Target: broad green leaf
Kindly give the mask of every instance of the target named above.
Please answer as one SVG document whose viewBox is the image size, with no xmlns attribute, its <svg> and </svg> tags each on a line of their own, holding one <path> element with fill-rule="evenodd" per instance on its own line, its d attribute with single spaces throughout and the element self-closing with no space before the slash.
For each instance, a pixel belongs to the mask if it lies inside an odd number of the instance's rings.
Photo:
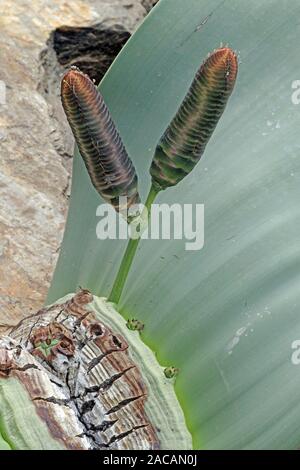
<svg viewBox="0 0 300 470">
<path fill-rule="evenodd" d="M 201 251 L 185 251 L 185 240 L 142 241 L 122 296 L 120 307 L 125 316 L 138 318 L 147 325 L 141 337 L 157 352 L 160 361 L 180 368 L 176 389 L 194 438 L 194 448 L 296 448 L 300 442 L 300 368 L 291 363 L 292 342 L 300 337 L 299 239 L 300 227 L 300 140 L 299 125 L 300 107 L 292 103 L 292 83 L 300 77 L 298 53 L 300 4 L 298 0 L 222 0 L 161 0 L 120 54 L 101 84 L 100 88 L 138 173 L 141 195 L 144 199 L 150 185 L 149 168 L 156 144 L 175 113 L 189 86 L 197 69 L 207 54 L 223 42 L 239 52 L 240 64 L 236 87 L 224 114 L 199 164 L 179 185 L 159 194 L 157 202 L 205 203 L 205 245 Z M 108 295 L 125 248 L 124 240 L 100 241 L 96 239 L 96 208 L 101 201 L 92 186 L 82 162 L 76 153 L 71 203 L 65 237 L 48 301 L 52 302 L 81 285 L 100 295 Z"/>
<path fill-rule="evenodd" d="M 16 378 L 0 378 L 0 395 L 1 403 L 0 426 L 0 450 L 7 450 L 11 449 L 18 450 L 64 450 L 63 446 L 58 440 L 53 438 L 49 432 L 47 425 L 36 413 L 36 409 L 29 396 L 25 388 Z"/>
<path fill-rule="evenodd" d="M 11 450 L 11 448 L 7 442 L 7 440 L 6 442 L 1 434 L 0 435 L 0 450 Z"/>
</svg>

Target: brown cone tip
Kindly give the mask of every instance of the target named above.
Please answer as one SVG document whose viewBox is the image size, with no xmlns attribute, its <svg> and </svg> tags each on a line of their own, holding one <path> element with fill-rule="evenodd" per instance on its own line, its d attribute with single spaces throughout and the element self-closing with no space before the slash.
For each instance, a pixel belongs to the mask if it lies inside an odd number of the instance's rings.
<svg viewBox="0 0 300 470">
<path fill-rule="evenodd" d="M 64 96 L 69 93 L 79 92 L 83 93 L 86 91 L 96 88 L 94 84 L 90 78 L 76 67 L 72 67 L 63 75 L 61 83 L 61 95 Z"/>
<path fill-rule="evenodd" d="M 236 54 L 231 48 L 227 47 L 219 48 L 212 52 L 203 64 L 201 68 L 202 72 L 209 72 L 216 73 L 224 71 L 228 84 L 232 86 L 234 85 L 237 76 L 238 68 L 238 59 Z"/>
</svg>

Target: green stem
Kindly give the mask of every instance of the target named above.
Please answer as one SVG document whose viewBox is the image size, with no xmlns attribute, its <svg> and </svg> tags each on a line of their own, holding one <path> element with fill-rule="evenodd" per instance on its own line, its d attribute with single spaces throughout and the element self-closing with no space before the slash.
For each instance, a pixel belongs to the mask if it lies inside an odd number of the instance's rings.
<svg viewBox="0 0 300 470">
<path fill-rule="evenodd" d="M 141 238 L 140 236 L 139 238 L 135 239 L 130 238 L 120 266 L 114 283 L 110 294 L 108 298 L 109 301 L 118 304 L 131 266 Z M 149 192 L 145 205 L 145 209 L 143 209 L 148 211 L 148 221 L 151 213 L 151 206 L 153 202 L 159 191 L 152 185 Z"/>
</svg>

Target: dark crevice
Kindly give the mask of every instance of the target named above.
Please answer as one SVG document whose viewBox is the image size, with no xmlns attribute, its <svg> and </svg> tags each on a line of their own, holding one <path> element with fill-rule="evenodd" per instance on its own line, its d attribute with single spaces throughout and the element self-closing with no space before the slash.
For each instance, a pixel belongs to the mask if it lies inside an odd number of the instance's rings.
<svg viewBox="0 0 300 470">
<path fill-rule="evenodd" d="M 29 317 L 26 317 L 21 320 L 20 321 L 20 322 L 15 325 L 12 329 L 10 333 L 10 335 L 12 334 L 20 328 L 29 318 L 33 318 L 38 316 L 38 321 L 40 317 L 40 313 L 38 311 L 37 313 Z"/>
<path fill-rule="evenodd" d="M 55 404 L 62 406 L 68 406 L 70 402 L 70 399 L 60 399 L 53 396 L 49 397 L 39 397 L 33 398 L 32 402 L 33 401 L 42 401 Z"/>
<path fill-rule="evenodd" d="M 63 388 L 63 385 L 60 383 L 59 383 L 52 379 L 50 379 L 50 382 L 59 387 L 59 388 Z"/>
<path fill-rule="evenodd" d="M 53 374 L 56 374 L 57 372 L 56 370 L 51 363 L 52 362 L 45 360 L 47 359 L 43 359 L 39 356 L 36 356 L 37 359 L 46 370 L 51 369 L 49 370 L 53 372 Z"/>
<path fill-rule="evenodd" d="M 73 399 L 71 398 L 71 402 L 74 407 L 74 410 L 76 414 L 78 420 L 81 424 L 85 432 L 80 435 L 79 437 L 84 435 L 85 433 L 86 437 L 89 437 L 92 442 L 93 443 L 90 442 L 91 447 L 96 448 L 98 448 L 98 445 L 95 436 L 88 434 L 90 435 L 87 434 L 89 430 L 89 426 L 88 425 L 84 419 L 84 416 L 81 409 L 77 399 Z M 72 388 L 69 382 L 69 369 L 68 372 L 66 376 L 66 385 L 69 391 L 70 397 L 73 397 L 72 396 Z"/>
<path fill-rule="evenodd" d="M 39 366 L 38 368 L 35 364 L 27 364 L 22 367 L 18 367 L 16 366 L 4 368 L 0 368 L 0 373 L 2 376 L 9 377 L 12 372 L 25 372 L 30 369 L 35 369 L 39 370 Z"/>
<path fill-rule="evenodd" d="M 100 390 L 104 392 L 106 391 L 119 379 L 130 370 L 134 368 L 135 368 L 135 366 L 131 366 L 119 373 L 112 376 L 102 383 L 100 387 Z"/>
<path fill-rule="evenodd" d="M 91 433 L 100 432 L 104 432 L 115 424 L 118 420 L 116 418 L 115 420 L 107 421 L 106 420 L 101 423 L 101 424 L 96 426 L 91 424 L 89 430 L 83 433 L 79 436 L 77 437 L 82 437 L 86 436 L 90 437 L 94 434 Z"/>
<path fill-rule="evenodd" d="M 94 408 L 95 404 L 95 400 L 90 400 L 85 402 L 84 402 L 81 409 L 81 415 L 83 415 L 89 412 Z"/>
<path fill-rule="evenodd" d="M 112 339 L 114 343 L 118 348 L 122 348 L 123 345 L 122 344 L 120 340 L 114 335 L 113 334 Z"/>
<path fill-rule="evenodd" d="M 87 312 L 87 313 L 83 315 L 78 319 L 75 321 L 74 328 L 73 336 L 76 337 L 76 334 L 81 325 L 82 321 L 88 316 L 89 316 L 91 312 Z M 88 337 L 78 342 L 78 346 L 77 347 L 80 352 L 91 340 L 93 339 Z"/>
<path fill-rule="evenodd" d="M 91 425 L 91 430 L 95 432 L 104 432 L 115 424 L 118 420 L 116 418 L 115 420 L 107 421 L 106 420 L 104 421 L 99 425 L 95 426 L 96 425 Z"/>
<path fill-rule="evenodd" d="M 92 393 L 100 392 L 99 391 L 101 386 L 100 385 L 96 385 L 91 387 L 86 387 L 83 394 L 82 393 L 82 398 L 84 398 L 87 394 Z"/>
<path fill-rule="evenodd" d="M 102 326 L 98 323 L 95 324 L 91 325 L 90 329 L 92 336 L 96 336 L 97 337 L 102 336 L 104 333 Z"/>
<path fill-rule="evenodd" d="M 40 320 L 40 316 L 38 316 L 38 317 L 31 327 L 27 338 L 25 343 L 25 347 L 27 347 L 30 340 L 31 335 L 33 330 L 39 321 Z"/>
<path fill-rule="evenodd" d="M 87 374 L 89 374 L 93 368 L 97 366 L 102 360 L 103 358 L 107 356 L 108 353 L 104 353 L 92 359 L 88 365 L 87 370 Z"/>
<path fill-rule="evenodd" d="M 108 390 L 114 383 L 117 380 L 123 376 L 127 372 L 135 367 L 136 366 L 131 366 L 126 369 L 110 377 L 103 382 L 99 385 L 91 387 L 86 388 L 83 396 L 84 396 L 89 393 L 102 391 L 104 392 Z"/>
<path fill-rule="evenodd" d="M 92 359 L 88 365 L 87 369 L 87 373 L 90 373 L 92 369 L 100 363 L 104 358 L 113 353 L 117 351 L 115 349 L 111 349 L 100 355 Z"/>
<path fill-rule="evenodd" d="M 146 428 L 148 425 L 149 424 L 145 424 L 143 425 L 135 426 L 129 430 L 118 435 L 113 436 L 107 444 L 100 444 L 100 447 L 104 448 L 108 448 L 114 443 L 123 439 L 134 432 L 135 431 L 142 428 Z"/>
<path fill-rule="evenodd" d="M 9 372 L 12 371 L 25 372 L 29 369 L 34 369 L 39 370 L 39 367 L 37 365 L 33 364 L 27 364 L 22 367 L 12 367 L 9 371 Z"/>
<path fill-rule="evenodd" d="M 130 33 L 121 25 L 116 25 L 112 27 L 108 27 L 103 22 L 92 26 L 84 27 L 75 27 L 63 26 L 54 30 L 50 39 L 59 64 L 65 67 L 69 67 L 73 65 L 78 67 L 92 79 L 99 83 L 102 78 L 116 56 L 130 37 Z"/>
<path fill-rule="evenodd" d="M 71 316 L 72 315 L 66 315 L 64 319 L 59 323 L 64 324 L 67 322 L 68 322 L 68 321 Z M 65 315 L 65 312 L 61 312 L 64 313 Z"/>
<path fill-rule="evenodd" d="M 60 315 L 64 312 L 64 309 L 61 309 L 57 315 L 55 317 L 55 321 L 59 322 L 58 321 L 58 319 Z"/>
<path fill-rule="evenodd" d="M 106 412 L 106 416 L 107 415 L 114 413 L 128 405 L 128 404 L 138 400 L 146 395 L 141 395 L 139 396 L 131 397 L 123 400 L 120 402 L 115 406 Z"/>
</svg>

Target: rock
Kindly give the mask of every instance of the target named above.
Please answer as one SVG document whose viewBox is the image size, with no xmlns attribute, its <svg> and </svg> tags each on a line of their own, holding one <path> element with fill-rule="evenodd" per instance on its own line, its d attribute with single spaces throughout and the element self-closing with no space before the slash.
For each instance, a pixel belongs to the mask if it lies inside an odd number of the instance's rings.
<svg viewBox="0 0 300 470">
<path fill-rule="evenodd" d="M 55 51 L 58 63 L 64 67 L 77 66 L 92 79 L 99 83 L 107 70 L 130 36 L 130 32 L 121 25 L 107 25 L 103 23 L 87 27 L 76 27 L 64 26 L 55 29 L 49 42 Z"/>
<path fill-rule="evenodd" d="M 73 142 L 69 134 L 66 147 L 62 136 L 57 133 L 59 125 L 54 110 L 55 106 L 46 100 L 42 51 L 54 30 L 66 34 L 68 27 L 97 29 L 100 23 L 108 25 L 123 24 L 123 40 L 129 35 L 147 13 L 139 0 L 78 0 L 74 2 L 63 2 L 59 0 L 17 0 L 1 0 L 0 7 L 1 46 L 0 53 L 0 81 L 2 90 L 0 104 L 0 147 L 1 151 L 0 166 L 0 334 L 4 329 L 1 324 L 13 324 L 43 304 L 58 254 L 63 232 L 68 203 L 67 196 L 70 178 L 71 162 L 70 155 Z M 59 89 L 59 82 L 51 84 Z M 54 70 L 58 63 L 55 56 Z M 123 45 L 120 39 L 118 47 Z M 63 60 L 58 52 L 58 59 Z M 6 95 L 4 100 L 3 87 Z"/>
<path fill-rule="evenodd" d="M 148 13 L 156 4 L 157 4 L 159 0 L 142 0 L 142 4 Z"/>
</svg>

